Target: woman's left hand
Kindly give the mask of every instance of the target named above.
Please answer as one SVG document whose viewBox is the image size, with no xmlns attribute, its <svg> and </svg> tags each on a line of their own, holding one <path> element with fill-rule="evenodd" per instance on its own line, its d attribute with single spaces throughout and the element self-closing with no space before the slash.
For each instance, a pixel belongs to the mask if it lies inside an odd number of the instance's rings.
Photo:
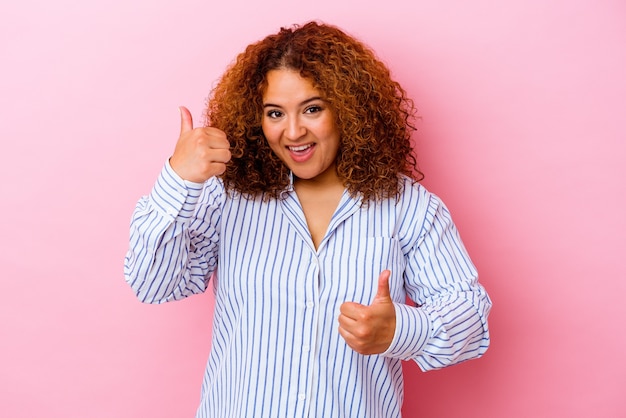
<svg viewBox="0 0 626 418">
<path fill-rule="evenodd" d="M 369 306 L 353 302 L 346 302 L 341 305 L 339 319 L 339 332 L 349 346 L 358 353 L 366 355 L 379 354 L 384 352 L 389 348 L 394 336 L 396 323 L 395 310 L 390 294 L 389 284 L 390 270 L 385 270 L 379 275 L 377 293 L 372 302 Z"/>
</svg>

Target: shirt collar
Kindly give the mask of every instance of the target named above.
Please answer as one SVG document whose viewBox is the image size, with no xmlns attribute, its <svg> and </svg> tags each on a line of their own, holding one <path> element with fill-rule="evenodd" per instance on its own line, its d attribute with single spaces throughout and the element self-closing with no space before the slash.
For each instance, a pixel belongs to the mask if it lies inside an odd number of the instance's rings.
<svg viewBox="0 0 626 418">
<path fill-rule="evenodd" d="M 289 194 L 294 191 L 294 176 L 292 171 L 290 169 L 289 174 L 289 180 L 288 184 L 286 188 L 280 192 L 280 197 L 283 198 L 287 196 Z"/>
</svg>

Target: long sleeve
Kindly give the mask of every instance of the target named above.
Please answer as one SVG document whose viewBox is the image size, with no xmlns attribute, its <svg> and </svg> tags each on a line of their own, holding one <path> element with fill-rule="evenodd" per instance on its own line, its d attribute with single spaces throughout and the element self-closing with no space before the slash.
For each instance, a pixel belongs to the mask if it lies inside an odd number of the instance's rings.
<svg viewBox="0 0 626 418">
<path fill-rule="evenodd" d="M 429 194 L 426 200 L 426 217 L 409 225 L 419 231 L 417 239 L 406 255 L 407 263 L 404 275 L 405 288 L 410 298 L 417 303 L 417 307 L 396 303 L 396 332 L 392 344 L 383 355 L 406 360 L 413 358 L 424 372 L 482 356 L 490 345 L 487 317 L 491 307 L 491 302 L 485 290 L 478 282 L 477 272 L 467 253 L 446 207 L 438 197 Z"/>
<path fill-rule="evenodd" d="M 313 245 L 302 208 L 292 187 L 280 199 L 248 198 L 225 192 L 222 181 L 214 179 L 202 184 L 185 183 L 166 165 L 150 195 L 140 200 L 132 218 L 130 248 L 126 260 L 126 278 L 141 300 L 152 304 L 175 300 L 205 290 L 212 273 L 220 275 L 215 285 L 215 306 L 211 350 L 205 371 L 197 417 L 215 418 L 247 416 L 274 417 L 399 417 L 403 398 L 402 360 L 414 359 L 424 371 L 482 355 L 489 342 L 486 319 L 490 303 L 442 202 L 408 178 L 403 196 L 367 204 L 345 192 L 330 222 L 326 235 L 317 248 Z M 338 332 L 336 323 L 342 303 L 350 301 L 368 305 L 376 295 L 378 275 L 385 269 L 393 271 L 390 290 L 397 312 L 395 340 L 384 355 L 364 356 L 352 350 Z M 419 307 L 402 304 L 408 296 L 418 303 Z"/>
<path fill-rule="evenodd" d="M 130 231 L 130 245 L 125 259 L 124 270 L 126 280 L 142 302 L 149 303 L 160 303 L 181 299 L 190 295 L 200 293 L 206 289 L 209 279 L 216 268 L 219 237 L 219 226 L 221 214 L 221 203 L 224 194 L 221 182 L 213 179 L 203 184 L 192 183 L 183 180 L 175 173 L 167 162 L 149 196 L 144 196 L 137 204 L 131 220 Z"/>
</svg>

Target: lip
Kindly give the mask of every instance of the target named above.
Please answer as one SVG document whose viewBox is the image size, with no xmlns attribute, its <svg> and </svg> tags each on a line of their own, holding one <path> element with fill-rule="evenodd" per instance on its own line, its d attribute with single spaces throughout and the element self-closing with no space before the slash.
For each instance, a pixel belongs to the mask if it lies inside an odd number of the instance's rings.
<svg viewBox="0 0 626 418">
<path fill-rule="evenodd" d="M 286 147 L 289 154 L 292 160 L 299 163 L 305 162 L 312 157 L 316 147 L 316 143 L 308 143 L 310 144 L 305 144 L 297 146 L 290 146 Z"/>
</svg>

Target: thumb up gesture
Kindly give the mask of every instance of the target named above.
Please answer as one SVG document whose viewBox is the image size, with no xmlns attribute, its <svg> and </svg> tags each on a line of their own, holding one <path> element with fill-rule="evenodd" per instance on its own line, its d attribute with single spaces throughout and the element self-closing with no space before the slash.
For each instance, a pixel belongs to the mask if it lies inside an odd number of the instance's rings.
<svg viewBox="0 0 626 418">
<path fill-rule="evenodd" d="M 377 293 L 372 302 L 369 306 L 353 302 L 346 302 L 341 305 L 339 319 L 339 332 L 349 346 L 358 353 L 366 355 L 382 353 L 388 349 L 394 337 L 396 321 L 395 310 L 390 294 L 389 284 L 390 270 L 385 270 L 379 275 Z"/>
<path fill-rule="evenodd" d="M 191 114 L 187 108 L 180 106 L 181 124 L 181 132 L 174 153 L 170 159 L 170 164 L 173 170 L 183 179 L 192 182 L 201 183 L 214 176 L 222 174 L 226 169 L 226 163 L 231 159 L 230 145 L 224 132 L 216 128 L 210 127 L 194 128 Z"/>
</svg>

